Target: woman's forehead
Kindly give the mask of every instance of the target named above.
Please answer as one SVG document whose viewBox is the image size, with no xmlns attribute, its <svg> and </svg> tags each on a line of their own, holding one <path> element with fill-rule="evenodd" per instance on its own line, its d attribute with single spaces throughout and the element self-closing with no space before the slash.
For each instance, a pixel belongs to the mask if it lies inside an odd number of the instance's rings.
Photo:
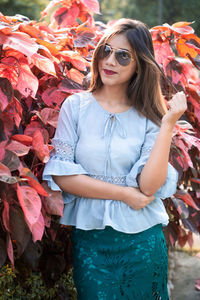
<svg viewBox="0 0 200 300">
<path fill-rule="evenodd" d="M 128 41 L 128 40 L 125 34 L 116 34 L 112 36 L 106 40 L 106 43 L 115 48 L 121 48 L 126 49 L 130 51 L 132 50 L 132 48 Z"/>
</svg>

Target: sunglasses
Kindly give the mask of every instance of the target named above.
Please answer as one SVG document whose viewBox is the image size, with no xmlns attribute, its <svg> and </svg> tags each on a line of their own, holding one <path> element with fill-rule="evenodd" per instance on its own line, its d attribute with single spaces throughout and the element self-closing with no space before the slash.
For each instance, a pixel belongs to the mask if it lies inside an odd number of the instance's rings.
<svg viewBox="0 0 200 300">
<path fill-rule="evenodd" d="M 105 45 L 101 45 L 100 48 L 100 58 L 103 59 L 110 56 L 112 52 L 113 53 L 114 51 L 115 57 L 115 58 L 120 65 L 123 66 L 128 66 L 132 60 L 133 62 L 134 60 L 132 53 L 127 50 L 123 49 L 116 49 L 107 44 Z"/>
</svg>

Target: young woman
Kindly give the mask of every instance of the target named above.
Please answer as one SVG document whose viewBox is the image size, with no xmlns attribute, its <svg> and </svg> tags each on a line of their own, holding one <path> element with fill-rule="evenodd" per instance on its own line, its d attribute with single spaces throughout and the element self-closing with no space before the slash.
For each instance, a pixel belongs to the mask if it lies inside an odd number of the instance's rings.
<svg viewBox="0 0 200 300">
<path fill-rule="evenodd" d="M 62 190 L 65 206 L 64 213 L 60 223 L 74 226 L 72 238 L 73 246 L 74 278 L 79 300 L 119 300 L 126 299 L 135 300 L 168 299 L 167 286 L 167 251 L 162 229 L 168 222 L 168 217 L 161 199 L 172 196 L 176 189 L 177 173 L 168 162 L 172 134 L 174 125 L 186 109 L 186 99 L 183 93 L 177 93 L 169 103 L 169 111 L 166 110 L 160 88 L 160 69 L 155 61 L 151 36 L 146 26 L 141 22 L 128 19 L 121 19 L 110 28 L 106 32 L 94 51 L 92 63 L 92 73 L 90 90 L 68 97 L 61 107 L 57 129 L 53 141 L 55 152 L 45 167 L 43 178 L 47 180 L 52 190 Z"/>
</svg>

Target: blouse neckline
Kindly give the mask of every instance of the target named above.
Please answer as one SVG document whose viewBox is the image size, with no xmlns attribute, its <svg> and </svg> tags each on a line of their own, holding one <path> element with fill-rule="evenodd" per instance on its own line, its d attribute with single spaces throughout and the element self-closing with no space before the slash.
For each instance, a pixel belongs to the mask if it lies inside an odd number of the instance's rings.
<svg viewBox="0 0 200 300">
<path fill-rule="evenodd" d="M 98 101 L 95 97 L 92 92 L 89 92 L 89 93 L 94 100 L 94 101 L 100 109 L 106 113 L 106 114 L 113 115 L 121 115 L 129 113 L 131 110 L 132 112 L 133 107 L 132 106 L 127 110 L 122 112 L 116 113 L 109 112 L 109 111 L 105 109 L 100 105 Z"/>
</svg>

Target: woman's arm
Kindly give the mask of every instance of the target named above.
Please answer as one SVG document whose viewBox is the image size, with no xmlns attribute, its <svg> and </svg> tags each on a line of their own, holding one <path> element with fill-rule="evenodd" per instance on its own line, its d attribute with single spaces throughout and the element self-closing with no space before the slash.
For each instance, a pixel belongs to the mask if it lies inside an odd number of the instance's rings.
<svg viewBox="0 0 200 300">
<path fill-rule="evenodd" d="M 155 194 L 160 187 L 162 186 L 166 179 L 170 149 L 173 131 L 176 122 L 181 116 L 187 108 L 186 98 L 183 92 L 179 92 L 173 97 L 171 101 L 168 102 L 169 106 L 169 111 L 163 116 L 161 127 L 153 148 L 149 158 L 142 171 L 139 177 L 139 184 L 141 192 L 148 196 Z"/>
<path fill-rule="evenodd" d="M 80 197 L 99 199 L 107 199 L 123 201 L 124 202 L 131 207 L 136 210 L 140 209 L 144 207 L 151 202 L 154 198 L 154 196 L 147 196 L 142 193 L 138 188 L 128 187 L 124 187 L 113 184 L 92 178 L 86 175 L 74 175 L 70 176 L 53 176 L 53 179 L 56 183 L 63 191 L 76 195 Z"/>
</svg>

